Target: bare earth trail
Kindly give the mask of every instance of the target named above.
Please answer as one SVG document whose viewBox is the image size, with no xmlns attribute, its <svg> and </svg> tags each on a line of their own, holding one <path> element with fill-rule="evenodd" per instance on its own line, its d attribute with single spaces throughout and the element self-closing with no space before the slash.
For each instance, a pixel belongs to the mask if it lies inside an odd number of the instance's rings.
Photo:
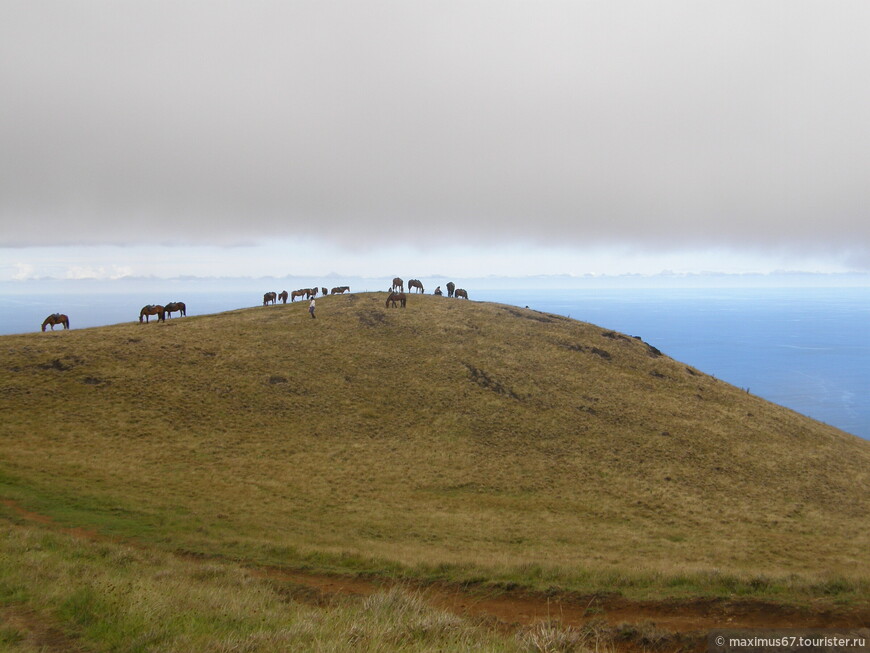
<svg viewBox="0 0 870 653">
<path fill-rule="evenodd" d="M 544 621 L 551 621 L 575 627 L 595 622 L 636 633 L 620 643 L 620 650 L 660 650 L 662 646 L 669 650 L 706 650 L 706 634 L 712 629 L 733 628 L 801 628 L 866 627 L 870 622 L 870 606 L 834 609 L 829 606 L 799 607 L 751 600 L 697 599 L 681 600 L 637 601 L 613 595 L 582 595 L 567 593 L 548 594 L 523 590 L 490 589 L 471 586 L 332 575 L 272 567 L 247 567 L 257 577 L 288 585 L 295 599 L 325 604 L 335 596 L 365 596 L 397 586 L 420 593 L 431 605 L 459 615 L 482 619 L 498 629 L 506 631 Z M 142 548 L 140 543 L 107 536 L 89 529 L 61 526 L 50 517 L 25 509 L 12 499 L 0 499 L 0 503 L 10 509 L 20 518 L 82 539 L 114 542 Z M 41 629 L 42 633 L 51 632 L 54 647 L 46 650 L 79 650 L 74 647 L 66 648 L 49 625 Z M 177 551 L 177 555 L 190 559 L 216 559 L 195 552 Z M 14 619 L 24 619 L 28 613 L 16 611 Z M 655 633 L 655 641 L 649 641 L 649 633 Z M 6 618 L 14 614 L 8 609 Z"/>
</svg>

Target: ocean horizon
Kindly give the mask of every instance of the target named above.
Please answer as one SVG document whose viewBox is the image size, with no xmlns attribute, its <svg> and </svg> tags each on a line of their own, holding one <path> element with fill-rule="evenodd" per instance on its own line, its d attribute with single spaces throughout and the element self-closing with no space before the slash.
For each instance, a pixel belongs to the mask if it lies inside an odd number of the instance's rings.
<svg viewBox="0 0 870 653">
<path fill-rule="evenodd" d="M 469 289 L 470 299 L 503 303 L 565 316 L 642 338 L 670 357 L 763 398 L 868 440 L 870 435 L 870 287 L 761 288 L 586 288 L 565 289 L 499 288 Z M 113 284 L 87 287 L 77 293 L 50 288 L 44 292 L 0 292 L 0 336 L 38 331 L 45 316 L 55 312 L 68 313 L 73 329 L 138 321 L 139 310 L 144 304 L 185 301 L 189 316 L 209 314 L 262 305 L 262 283 L 247 282 L 206 289 L 181 283 L 162 285 L 157 291 L 136 286 L 125 292 L 112 291 Z M 385 290 L 371 283 L 372 288 L 352 287 L 352 291 Z"/>
</svg>

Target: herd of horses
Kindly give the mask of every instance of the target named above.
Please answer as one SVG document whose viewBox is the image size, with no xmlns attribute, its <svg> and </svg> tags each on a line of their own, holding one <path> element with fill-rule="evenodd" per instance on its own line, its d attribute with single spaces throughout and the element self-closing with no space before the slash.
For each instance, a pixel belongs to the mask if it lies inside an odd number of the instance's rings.
<svg viewBox="0 0 870 653">
<path fill-rule="evenodd" d="M 280 293 L 272 292 L 265 293 L 263 297 L 263 305 L 276 304 L 279 299 L 286 305 L 288 297 L 292 303 L 297 298 L 312 299 L 320 293 L 324 296 L 329 295 L 343 294 L 350 291 L 350 286 L 339 286 L 333 288 L 328 292 L 326 287 L 319 288 L 315 287 L 295 290 L 289 293 L 285 290 Z M 172 318 L 172 313 L 178 312 L 180 316 L 186 316 L 186 306 L 184 302 L 171 302 L 164 305 L 146 305 L 140 310 L 139 322 L 150 323 L 150 316 L 157 316 L 157 322 L 165 321 L 166 317 Z M 405 294 L 405 285 L 403 279 L 396 277 L 393 281 L 384 307 L 406 307 L 407 298 Z M 44 332 L 49 325 L 53 332 L 55 325 L 61 325 L 65 329 L 69 329 L 69 316 L 59 313 L 55 313 L 46 317 L 40 329 Z M 469 299 L 466 290 L 455 288 L 454 282 L 448 282 L 446 286 L 449 297 Z M 424 293 L 423 284 L 417 279 L 410 279 L 407 285 L 409 293 L 412 289 L 416 292 Z M 435 295 L 443 295 L 439 285 L 434 292 Z"/>
<path fill-rule="evenodd" d="M 172 312 L 177 312 L 182 316 L 186 316 L 186 304 L 183 302 L 172 302 L 165 305 L 146 305 L 140 310 L 139 321 L 141 324 L 144 317 L 147 324 L 151 315 L 158 315 L 158 321 L 165 321 L 165 316 L 172 317 Z"/>
<path fill-rule="evenodd" d="M 390 289 L 390 293 L 386 300 L 385 307 L 398 307 L 405 308 L 407 300 L 404 290 L 404 282 L 400 277 L 394 278 Z M 448 292 L 448 297 L 469 299 L 465 289 L 457 289 L 452 281 L 446 284 Z M 407 284 L 409 293 L 413 288 L 420 293 L 424 292 L 423 284 L 418 279 L 410 279 Z M 443 296 L 440 286 L 435 288 L 434 295 Z"/>
<path fill-rule="evenodd" d="M 468 299 L 467 291 L 463 289 L 457 289 L 452 281 L 446 284 L 448 293 L 448 297 L 463 298 Z M 424 286 L 418 279 L 410 279 L 407 284 L 409 293 L 413 289 L 420 293 L 424 293 Z M 395 292 L 404 293 L 404 282 L 401 278 L 397 277 L 393 279 L 390 292 Z M 439 285 L 433 293 L 439 296 L 443 294 Z"/>
<path fill-rule="evenodd" d="M 279 300 L 286 304 L 289 296 L 291 303 L 297 298 L 312 299 L 320 292 L 324 296 L 331 294 L 342 294 L 351 290 L 349 286 L 334 287 L 329 293 L 326 287 L 319 288 L 315 287 L 295 290 L 289 293 L 285 289 L 281 293 L 269 292 L 265 293 L 263 297 L 263 305 L 274 304 Z"/>
</svg>

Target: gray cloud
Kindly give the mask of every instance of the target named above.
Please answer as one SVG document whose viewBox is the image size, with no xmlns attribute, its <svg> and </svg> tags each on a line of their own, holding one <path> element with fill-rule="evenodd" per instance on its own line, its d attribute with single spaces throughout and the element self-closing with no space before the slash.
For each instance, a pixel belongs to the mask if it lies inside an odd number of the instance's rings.
<svg viewBox="0 0 870 653">
<path fill-rule="evenodd" d="M 870 6 L 860 2 L 687 3 L 436 1 L 146 2 L 6 2 L 0 30 L 0 246 L 175 242 L 233 244 L 269 237 L 316 235 L 359 248 L 393 237 L 411 243 L 524 241 L 545 244 L 625 243 L 640 247 L 792 247 L 808 251 L 867 251 L 870 155 L 870 41 Z"/>
</svg>

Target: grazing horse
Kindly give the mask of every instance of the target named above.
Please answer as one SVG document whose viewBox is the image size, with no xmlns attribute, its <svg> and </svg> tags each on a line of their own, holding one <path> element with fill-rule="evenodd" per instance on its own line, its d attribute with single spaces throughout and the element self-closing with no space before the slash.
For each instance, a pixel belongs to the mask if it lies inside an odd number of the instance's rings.
<svg viewBox="0 0 870 653">
<path fill-rule="evenodd" d="M 291 292 L 291 303 L 294 302 L 297 297 L 305 297 L 307 293 L 308 289 L 299 289 Z"/>
<path fill-rule="evenodd" d="M 336 287 L 332 288 L 331 293 L 332 294 L 342 294 L 350 291 L 350 287 L 348 286 L 342 286 L 340 287 Z"/>
<path fill-rule="evenodd" d="M 54 326 L 58 324 L 62 325 L 64 329 L 69 329 L 69 319 L 67 315 L 58 313 L 47 316 L 41 326 L 42 333 L 46 330 L 46 326 L 51 326 L 51 330 L 54 331 Z"/>
<path fill-rule="evenodd" d="M 282 301 L 283 305 L 287 303 L 288 296 L 288 292 L 284 289 L 282 292 L 278 294 L 277 298 Z"/>
<path fill-rule="evenodd" d="M 391 291 L 395 291 L 397 288 L 400 292 L 404 292 L 404 283 L 402 279 L 398 277 L 395 277 L 392 282 Z"/>
<path fill-rule="evenodd" d="M 146 323 L 150 322 L 149 315 L 158 315 L 158 321 L 165 321 L 165 310 L 164 306 L 158 305 L 146 305 L 140 310 L 139 322 L 142 323 L 144 316 Z"/>
<path fill-rule="evenodd" d="M 328 291 L 326 287 L 322 287 L 321 290 L 321 292 L 322 296 L 326 296 L 328 295 Z"/>
<path fill-rule="evenodd" d="M 466 290 L 462 289 L 456 289 L 455 292 L 455 298 L 464 298 L 468 301 L 468 296 Z"/>
<path fill-rule="evenodd" d="M 181 316 L 186 316 L 186 304 L 183 302 L 172 302 L 165 305 L 164 309 L 168 317 L 171 318 L 171 312 L 179 312 Z"/>
<path fill-rule="evenodd" d="M 448 297 L 454 297 L 455 285 L 453 282 L 448 282 L 446 285 L 448 292 Z"/>
<path fill-rule="evenodd" d="M 399 302 L 402 308 L 406 308 L 406 297 L 404 292 L 399 293 L 391 292 L 386 301 L 385 308 L 390 306 L 392 302 L 392 307 L 397 308 L 397 302 Z"/>
<path fill-rule="evenodd" d="M 265 306 L 270 303 L 275 304 L 277 300 L 277 293 L 273 291 L 264 294 L 263 299 L 263 305 Z"/>
<path fill-rule="evenodd" d="M 419 289 L 419 292 L 422 293 L 424 292 L 424 288 L 422 283 L 416 279 L 412 279 L 408 281 L 408 287 L 409 293 L 413 289 Z"/>
</svg>

